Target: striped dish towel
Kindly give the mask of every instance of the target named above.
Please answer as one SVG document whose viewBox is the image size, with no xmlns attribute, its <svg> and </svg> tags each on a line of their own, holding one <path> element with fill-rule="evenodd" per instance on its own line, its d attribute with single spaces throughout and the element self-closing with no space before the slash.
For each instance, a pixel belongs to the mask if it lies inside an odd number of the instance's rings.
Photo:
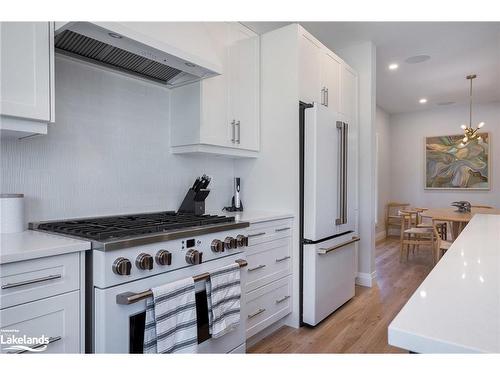
<svg viewBox="0 0 500 375">
<path fill-rule="evenodd" d="M 240 301 L 241 297 L 240 274 L 240 266 L 235 262 L 234 264 L 219 269 L 210 273 L 210 277 L 206 284 L 209 321 L 209 331 L 213 338 L 217 338 L 222 336 L 236 327 L 240 321 Z"/>
<path fill-rule="evenodd" d="M 153 298 L 147 299 L 144 341 L 144 353 L 195 353 L 197 350 L 197 320 L 195 296 L 195 284 L 193 278 L 191 277 L 174 282 L 158 287 L 152 288 Z"/>
</svg>

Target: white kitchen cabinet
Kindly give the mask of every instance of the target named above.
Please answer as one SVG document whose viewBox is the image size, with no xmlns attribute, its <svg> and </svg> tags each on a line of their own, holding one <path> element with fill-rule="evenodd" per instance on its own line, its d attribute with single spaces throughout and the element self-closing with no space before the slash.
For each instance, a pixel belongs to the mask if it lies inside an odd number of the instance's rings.
<svg viewBox="0 0 500 375">
<path fill-rule="evenodd" d="M 231 43 L 229 49 L 229 93 L 228 91 L 230 125 L 234 128 L 234 138 L 232 137 L 233 133 L 231 128 L 231 142 L 239 148 L 254 151 L 258 151 L 260 142 L 259 133 L 259 104 L 260 94 L 259 74 L 260 70 L 259 51 L 259 37 L 252 31 L 238 23 L 229 25 Z"/>
<path fill-rule="evenodd" d="M 356 100 L 357 96 L 357 75 L 343 60 L 323 45 L 303 28 L 299 26 L 299 70 L 300 84 L 299 88 L 300 100 L 309 103 L 316 102 L 331 109 L 334 113 L 340 113 L 351 119 L 355 119 L 355 115 L 357 108 Z"/>
<path fill-rule="evenodd" d="M 224 57 L 222 65 L 223 71 L 221 75 L 188 85 L 171 90 L 171 144 L 173 153 L 208 153 L 238 157 L 256 157 L 260 147 L 259 101 L 260 97 L 259 36 L 239 23 L 214 24 L 211 40 L 217 40 L 217 48 Z"/>
<path fill-rule="evenodd" d="M 291 274 L 292 270 L 292 219 L 280 219 L 260 222 L 251 224 L 247 232 L 249 243 L 246 251 L 248 266 L 242 271 L 246 273 L 244 290 L 246 294 L 247 339 L 260 332 L 271 324 L 275 323 L 291 312 L 292 292 Z"/>
<path fill-rule="evenodd" d="M 347 65 L 343 65 L 341 71 L 341 83 L 340 85 L 341 89 L 340 108 L 339 112 L 346 116 L 347 118 L 352 120 L 356 120 L 357 106 L 357 76 L 355 72 L 349 67 Z"/>
<path fill-rule="evenodd" d="M 79 308 L 80 294 L 78 290 L 73 292 L 64 294 L 28 303 L 5 309 L 0 311 L 0 328 L 3 332 L 3 342 L 7 341 L 9 337 L 15 336 L 20 338 L 24 335 L 29 338 L 39 338 L 43 336 L 47 338 L 49 342 L 46 345 L 46 349 L 39 353 L 80 353 L 80 325 L 74 323 L 79 321 L 80 308 Z M 2 352 L 24 353 L 23 349 L 6 350 L 10 345 L 7 343 L 1 345 Z M 43 345 L 38 347 L 32 343 L 26 346 L 39 350 L 43 349 Z"/>
<path fill-rule="evenodd" d="M 46 134 L 46 123 L 54 121 L 54 26 L 52 22 L 1 22 L 1 86 L 0 113 L 2 117 L 2 131 L 37 133 Z M 30 125 L 27 121 L 37 121 Z"/>
<path fill-rule="evenodd" d="M 306 34 L 299 34 L 299 66 L 300 88 L 300 97 L 302 101 L 309 103 L 321 101 L 322 88 L 320 74 L 320 69 L 322 52 L 320 44 Z"/>
<path fill-rule="evenodd" d="M 334 54 L 328 51 L 322 51 L 321 57 L 321 94 L 322 94 L 320 102 L 321 104 L 330 108 L 337 113 L 340 109 L 341 88 L 341 60 Z"/>
<path fill-rule="evenodd" d="M 77 252 L 0 264 L 0 330 L 7 330 L 16 336 L 39 337 L 43 335 L 51 340 L 44 353 L 84 353 L 84 252 Z M 4 352 L 6 345 L 1 344 L 0 352 Z"/>
</svg>

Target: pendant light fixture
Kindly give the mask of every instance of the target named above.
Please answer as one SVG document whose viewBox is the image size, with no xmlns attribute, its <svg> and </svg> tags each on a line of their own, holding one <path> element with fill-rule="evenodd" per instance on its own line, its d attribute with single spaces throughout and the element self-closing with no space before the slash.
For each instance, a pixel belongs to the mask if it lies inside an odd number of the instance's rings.
<svg viewBox="0 0 500 375">
<path fill-rule="evenodd" d="M 464 138 L 462 139 L 461 146 L 465 146 L 469 142 L 472 140 L 481 140 L 481 138 L 478 134 L 479 129 L 481 129 L 485 125 L 484 121 L 479 123 L 476 128 L 472 128 L 472 84 L 473 79 L 477 78 L 477 74 L 473 74 L 466 76 L 466 79 L 470 81 L 469 101 L 470 107 L 469 125 L 462 124 L 461 127 L 464 132 Z"/>
</svg>

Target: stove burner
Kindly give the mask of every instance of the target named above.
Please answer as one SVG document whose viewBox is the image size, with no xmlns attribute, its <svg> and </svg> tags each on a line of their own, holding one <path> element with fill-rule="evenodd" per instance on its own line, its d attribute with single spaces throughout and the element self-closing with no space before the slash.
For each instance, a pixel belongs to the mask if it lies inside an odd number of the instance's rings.
<svg viewBox="0 0 500 375">
<path fill-rule="evenodd" d="M 177 213 L 173 211 L 166 211 L 164 212 L 117 216 L 77 220 L 72 220 L 55 222 L 43 223 L 38 226 L 38 229 L 90 239 L 100 241 L 115 239 L 120 239 L 125 237 L 136 236 L 190 227 L 235 222 L 234 217 L 230 217 L 213 215 L 196 215 L 184 213 Z"/>
</svg>

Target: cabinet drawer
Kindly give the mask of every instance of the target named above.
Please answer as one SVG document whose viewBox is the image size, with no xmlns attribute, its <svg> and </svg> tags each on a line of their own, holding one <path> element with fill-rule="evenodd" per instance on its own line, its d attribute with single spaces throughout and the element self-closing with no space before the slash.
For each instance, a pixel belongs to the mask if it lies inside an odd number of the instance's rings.
<svg viewBox="0 0 500 375">
<path fill-rule="evenodd" d="M 292 305 L 292 283 L 291 276 L 288 276 L 263 287 L 255 290 L 247 294 L 246 300 L 247 322 L 247 339 L 290 313 Z"/>
<path fill-rule="evenodd" d="M 41 345 L 36 348 L 41 353 L 80 353 L 79 320 L 79 290 L 69 293 L 5 309 L 0 312 L 0 326 L 2 338 L 0 345 L 0 349 L 2 353 L 11 352 L 20 352 L 22 348 L 6 350 L 6 348 L 16 344 L 9 343 L 8 338 L 17 337 L 38 338 L 38 340 L 43 340 L 42 336 L 50 341 L 44 350 L 43 342 L 37 341 Z M 35 340 L 30 343 L 25 343 L 27 347 L 37 346 Z"/>
<path fill-rule="evenodd" d="M 245 269 L 247 276 L 246 290 L 249 291 L 257 288 L 290 274 L 291 270 L 291 238 L 284 238 L 277 240 L 250 247 L 247 251 L 247 259 L 248 265 Z"/>
<path fill-rule="evenodd" d="M 73 253 L 50 257 L 5 264 L 0 266 L 0 308 L 2 309 L 24 303 L 29 302 L 79 289 L 80 270 L 79 261 L 79 253 Z"/>
<path fill-rule="evenodd" d="M 250 246 L 281 238 L 289 237 L 292 235 L 293 221 L 290 219 L 283 219 L 281 220 L 277 220 L 259 223 L 251 225 L 247 232 L 249 239 L 249 246 Z"/>
</svg>

